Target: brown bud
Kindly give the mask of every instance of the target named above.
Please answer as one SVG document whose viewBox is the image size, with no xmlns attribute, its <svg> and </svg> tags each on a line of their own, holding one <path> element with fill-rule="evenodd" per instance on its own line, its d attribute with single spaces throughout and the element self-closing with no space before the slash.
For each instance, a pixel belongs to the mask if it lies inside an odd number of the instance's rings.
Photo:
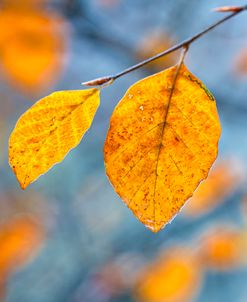
<svg viewBox="0 0 247 302">
<path fill-rule="evenodd" d="M 220 12 L 238 12 L 244 9 L 242 8 L 244 7 L 238 6 L 224 6 L 220 7 L 213 9 L 213 11 Z"/>
<path fill-rule="evenodd" d="M 105 84 L 109 84 L 109 85 L 113 82 L 113 78 L 111 77 L 101 77 L 103 78 L 98 78 L 90 81 L 84 82 L 83 81 L 82 85 L 87 86 L 100 86 Z"/>
</svg>

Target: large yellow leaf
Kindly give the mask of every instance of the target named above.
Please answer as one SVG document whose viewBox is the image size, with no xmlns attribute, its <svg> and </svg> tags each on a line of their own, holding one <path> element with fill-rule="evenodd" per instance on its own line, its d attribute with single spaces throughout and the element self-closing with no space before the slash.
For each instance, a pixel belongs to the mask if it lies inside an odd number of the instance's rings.
<svg viewBox="0 0 247 302">
<path fill-rule="evenodd" d="M 111 118 L 110 127 L 105 144 L 105 162 L 107 174 L 116 191 L 141 222 L 153 231 L 157 232 L 176 215 L 185 202 L 192 194 L 200 182 L 207 177 L 208 172 L 217 155 L 217 147 L 221 130 L 214 98 L 201 82 L 188 71 L 183 64 L 180 69 L 174 90 L 173 86 L 177 67 L 173 67 L 142 80 L 132 86 L 127 92 L 116 108 Z"/>
<path fill-rule="evenodd" d="M 24 189 L 42 174 L 46 172 L 55 164 L 63 160 L 66 155 L 70 150 L 78 145 L 85 133 L 91 125 L 93 119 L 99 105 L 99 89 L 92 89 L 77 91 L 64 91 L 56 92 L 42 99 L 35 104 L 25 113 L 20 118 L 10 138 L 9 145 L 9 158 L 10 164 L 16 175 L 22 188 Z"/>
</svg>

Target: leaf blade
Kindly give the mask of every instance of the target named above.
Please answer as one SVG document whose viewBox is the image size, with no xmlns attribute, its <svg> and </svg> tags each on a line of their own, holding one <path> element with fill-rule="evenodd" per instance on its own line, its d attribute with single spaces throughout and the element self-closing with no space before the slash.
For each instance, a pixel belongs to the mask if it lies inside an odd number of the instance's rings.
<svg viewBox="0 0 247 302">
<path fill-rule="evenodd" d="M 19 119 L 10 137 L 9 144 L 9 162 L 23 190 L 32 182 L 37 179 L 40 175 L 45 173 L 54 165 L 62 161 L 70 150 L 76 147 L 80 142 L 85 133 L 89 128 L 99 105 L 99 89 L 92 89 L 73 91 L 63 91 L 55 92 L 39 101 L 35 104 L 25 113 Z"/>
<path fill-rule="evenodd" d="M 182 65 L 171 100 L 169 100 L 175 74 L 177 69 L 174 67 L 144 79 L 131 86 L 113 112 L 104 148 L 106 172 L 116 191 L 141 222 L 153 231 L 157 232 L 176 215 L 184 203 L 192 194 L 202 179 L 206 178 L 209 170 L 217 155 L 217 146 L 221 131 L 214 99 L 204 85 L 188 71 L 186 67 Z M 191 170 L 187 164 L 192 162 L 194 166 Z"/>
</svg>

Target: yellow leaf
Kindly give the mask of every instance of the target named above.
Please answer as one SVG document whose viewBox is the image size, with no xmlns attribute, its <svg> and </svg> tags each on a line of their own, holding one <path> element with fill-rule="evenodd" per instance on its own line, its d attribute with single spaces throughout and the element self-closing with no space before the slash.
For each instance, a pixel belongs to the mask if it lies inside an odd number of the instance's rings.
<svg viewBox="0 0 247 302">
<path fill-rule="evenodd" d="M 91 124 L 100 102 L 98 89 L 93 88 L 79 91 L 64 91 L 56 92 L 42 99 L 32 106 L 27 112 L 22 115 L 17 124 L 10 137 L 9 146 L 9 158 L 10 164 L 19 181 L 22 188 L 25 189 L 29 184 L 35 180 L 42 174 L 46 172 L 55 164 L 62 161 L 68 152 L 79 144 L 83 136 Z"/>
<path fill-rule="evenodd" d="M 105 162 L 107 174 L 116 191 L 141 222 L 153 231 L 157 232 L 176 215 L 187 199 L 191 196 L 201 180 L 206 178 L 210 168 L 217 156 L 218 145 L 221 129 L 214 98 L 202 83 L 188 71 L 186 67 L 182 64 L 174 87 L 174 81 L 177 67 L 171 68 L 137 82 L 127 92 L 116 108 L 111 118 L 110 127 L 105 144 Z"/>
</svg>

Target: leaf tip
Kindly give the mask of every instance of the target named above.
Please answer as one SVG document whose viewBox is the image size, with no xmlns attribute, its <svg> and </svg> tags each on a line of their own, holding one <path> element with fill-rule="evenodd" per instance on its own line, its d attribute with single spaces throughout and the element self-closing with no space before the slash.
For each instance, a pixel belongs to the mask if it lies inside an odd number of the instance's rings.
<svg viewBox="0 0 247 302">
<path fill-rule="evenodd" d="M 22 190 L 25 190 L 27 188 L 29 184 L 24 182 L 21 182 L 19 179 L 18 181 Z"/>
<path fill-rule="evenodd" d="M 30 183 L 31 182 L 27 182 L 25 178 L 24 180 L 20 178 L 17 174 L 16 170 L 12 167 L 12 169 L 20 186 L 22 190 L 25 190 L 28 186 Z"/>
<path fill-rule="evenodd" d="M 145 226 L 151 231 L 154 233 L 158 233 L 163 227 L 163 224 L 157 223 L 154 221 L 148 223 L 146 222 L 144 222 Z"/>
</svg>

